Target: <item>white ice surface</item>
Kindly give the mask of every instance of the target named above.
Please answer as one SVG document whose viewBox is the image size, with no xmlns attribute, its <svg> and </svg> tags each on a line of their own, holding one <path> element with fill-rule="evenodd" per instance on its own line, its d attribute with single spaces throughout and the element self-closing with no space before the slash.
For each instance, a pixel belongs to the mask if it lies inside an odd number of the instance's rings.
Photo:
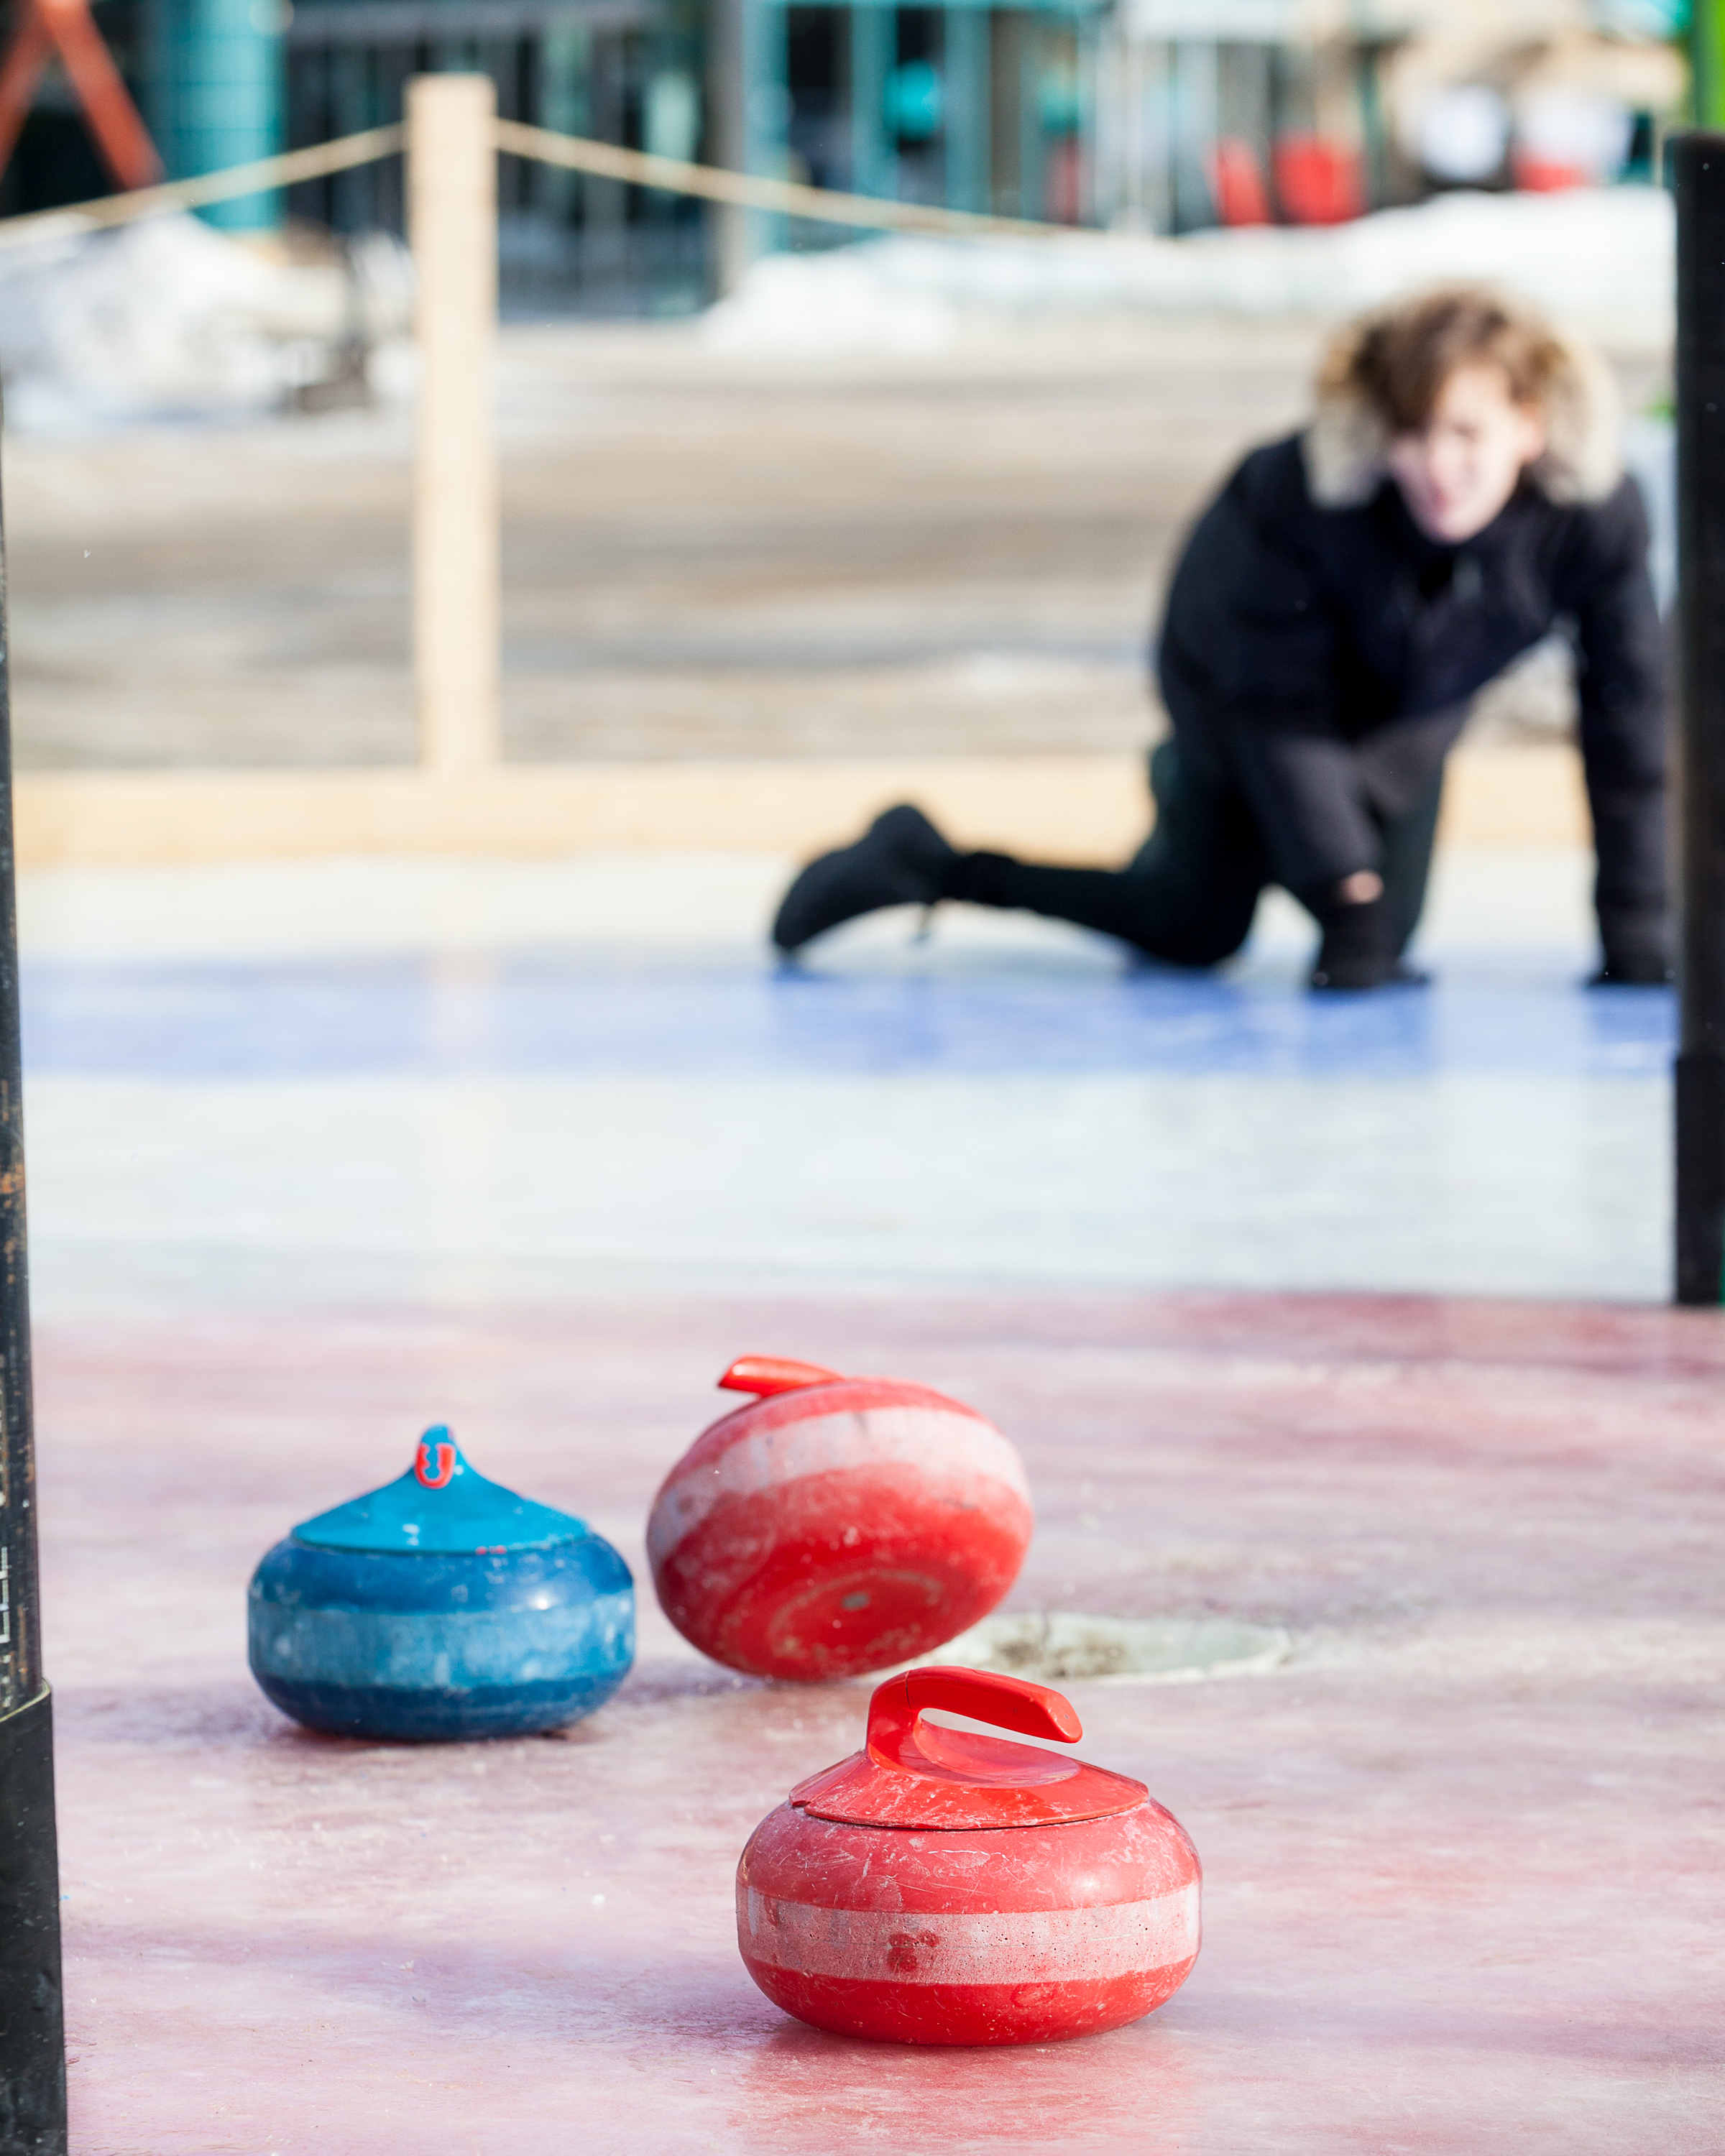
<svg viewBox="0 0 1725 2156">
<path fill-rule="evenodd" d="M 1656 1296 L 1665 1252 L 1662 1105 L 1646 1081 L 1453 1076 L 1376 1081 L 1106 1075 L 1090 1076 L 531 1080 L 157 1083 L 70 1078 L 44 1081 L 29 1096 L 39 1306 L 51 1313 L 95 1303 L 513 1299 L 606 1291 L 1226 1287 Z"/>
<path fill-rule="evenodd" d="M 1249 1072 L 1188 1075 L 1125 1071 L 704 1072 L 696 1059 L 649 1073 L 157 1079 L 118 1071 L 41 1074 L 27 1088 L 38 1307 L 53 1316 L 120 1306 L 552 1297 L 603 1289 L 682 1291 L 1224 1286 L 1659 1297 L 1666 1290 L 1667 1088 L 1655 1077 L 1442 1069 L 1389 1080 Z M 114 963 L 557 948 L 627 965 L 751 963 L 787 865 L 768 857 L 636 855 L 536 864 L 379 860 L 33 875 L 23 885 L 27 955 Z M 1586 859 L 1563 853 L 1486 853 L 1442 859 L 1423 949 L 1446 973 L 1548 983 L 1581 972 L 1589 956 Z M 831 941 L 820 963 L 833 973 L 1114 968 L 1113 947 L 1050 924 L 948 908 L 932 945 L 911 944 L 904 916 L 880 916 Z M 1281 901 L 1266 907 L 1244 970 L 1292 988 L 1312 941 L 1304 917 Z"/>
</svg>

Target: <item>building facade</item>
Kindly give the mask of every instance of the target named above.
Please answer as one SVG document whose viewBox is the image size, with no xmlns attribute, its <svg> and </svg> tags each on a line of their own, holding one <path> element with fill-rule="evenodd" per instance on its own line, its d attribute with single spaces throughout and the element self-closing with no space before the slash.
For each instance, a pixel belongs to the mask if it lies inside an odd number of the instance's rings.
<svg viewBox="0 0 1725 2156">
<path fill-rule="evenodd" d="M 1219 223 L 1331 222 L 1448 186 L 1558 186 L 1651 172 L 1660 131 L 1683 105 L 1679 0 L 1040 0 L 910 7 L 879 0 L 98 0 L 97 10 L 172 176 L 196 174 L 396 119 L 408 77 L 426 69 L 477 69 L 494 76 L 501 112 L 557 131 L 857 191 L 1034 219 L 1178 233 Z M 505 159 L 501 183 L 504 288 L 510 302 L 629 311 L 692 308 L 762 249 L 840 244 L 842 229 L 763 218 L 721 219 L 697 204 Z M 0 211 L 100 192 L 103 182 L 64 83 L 50 74 L 0 188 Z M 401 228 L 401 174 L 391 162 L 210 213 L 239 227 L 293 218 L 343 232 Z"/>
</svg>

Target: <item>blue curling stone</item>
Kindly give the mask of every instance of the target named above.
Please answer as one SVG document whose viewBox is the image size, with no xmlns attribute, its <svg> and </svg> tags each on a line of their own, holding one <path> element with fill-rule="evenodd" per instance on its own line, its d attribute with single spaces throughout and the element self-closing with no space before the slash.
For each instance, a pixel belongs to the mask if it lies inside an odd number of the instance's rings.
<svg viewBox="0 0 1725 2156">
<path fill-rule="evenodd" d="M 616 1691 L 634 1660 L 633 1578 L 619 1553 L 578 1518 L 533 1502 L 473 1472 L 444 1426 L 426 1432 L 410 1468 L 398 1480 L 299 1525 L 262 1558 L 248 1594 L 249 1665 L 264 1692 L 286 1714 L 319 1731 L 374 1738 L 449 1740 L 521 1735 L 562 1726 L 589 1714 Z"/>
</svg>

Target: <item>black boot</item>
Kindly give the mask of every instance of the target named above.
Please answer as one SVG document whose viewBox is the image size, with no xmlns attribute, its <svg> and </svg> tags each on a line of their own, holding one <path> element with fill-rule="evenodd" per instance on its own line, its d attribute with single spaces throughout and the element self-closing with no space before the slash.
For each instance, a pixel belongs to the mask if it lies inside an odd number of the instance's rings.
<svg viewBox="0 0 1725 2156">
<path fill-rule="evenodd" d="M 1398 972 L 1394 924 L 1383 896 L 1371 901 L 1351 904 L 1335 902 L 1327 905 L 1319 916 L 1323 932 L 1322 943 L 1309 981 L 1312 988 L 1322 990 L 1365 990 L 1394 983 Z"/>
<path fill-rule="evenodd" d="M 1676 973 L 1667 939 L 1656 936 L 1640 938 L 1617 937 L 1605 942 L 1601 967 L 1587 982 L 1590 988 L 1613 986 L 1650 987 L 1674 983 Z"/>
<path fill-rule="evenodd" d="M 957 854 L 924 814 L 912 805 L 901 804 L 882 813 L 858 842 L 818 858 L 800 871 L 781 903 L 771 934 L 780 951 L 793 952 L 824 932 L 867 912 L 900 904 L 933 905 L 944 895 Z"/>
</svg>

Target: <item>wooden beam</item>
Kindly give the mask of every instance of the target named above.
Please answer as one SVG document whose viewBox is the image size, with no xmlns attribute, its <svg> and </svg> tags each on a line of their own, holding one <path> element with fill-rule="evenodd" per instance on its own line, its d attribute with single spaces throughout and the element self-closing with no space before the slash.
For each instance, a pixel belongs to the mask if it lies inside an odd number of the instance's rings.
<svg viewBox="0 0 1725 2156">
<path fill-rule="evenodd" d="M 495 108 L 494 84 L 488 76 L 449 74 L 414 78 L 407 92 L 409 234 L 417 275 L 417 330 L 420 356 L 413 512 L 413 652 L 421 762 L 439 775 L 480 770 L 501 757 L 500 664 L 501 547 L 497 468 L 491 402 L 496 309 Z"/>
</svg>

